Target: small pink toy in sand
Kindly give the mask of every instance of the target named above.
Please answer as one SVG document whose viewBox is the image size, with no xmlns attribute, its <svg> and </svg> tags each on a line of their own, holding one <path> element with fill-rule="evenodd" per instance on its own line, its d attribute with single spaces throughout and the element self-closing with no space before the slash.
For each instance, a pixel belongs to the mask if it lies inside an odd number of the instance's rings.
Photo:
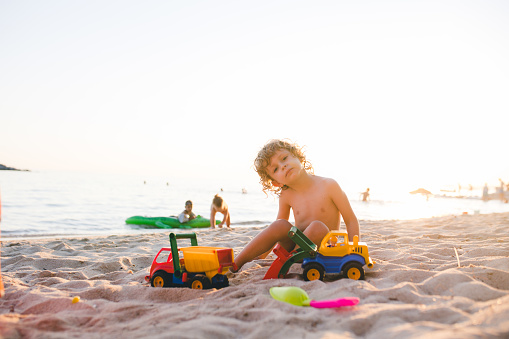
<svg viewBox="0 0 509 339">
<path fill-rule="evenodd" d="M 359 298 L 355 297 L 349 297 L 330 300 L 326 300 L 320 301 L 311 300 L 307 294 L 304 290 L 298 287 L 292 286 L 286 287 L 273 287 L 270 289 L 270 293 L 273 298 L 277 300 L 289 303 L 296 306 L 310 306 L 316 308 L 334 308 L 348 306 L 356 306 L 359 302 Z"/>
</svg>

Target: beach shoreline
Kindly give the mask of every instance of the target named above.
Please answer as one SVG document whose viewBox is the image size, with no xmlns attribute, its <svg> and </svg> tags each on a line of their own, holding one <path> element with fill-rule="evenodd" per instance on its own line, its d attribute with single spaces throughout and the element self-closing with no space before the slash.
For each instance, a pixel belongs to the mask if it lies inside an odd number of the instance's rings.
<svg viewBox="0 0 509 339">
<path fill-rule="evenodd" d="M 169 246 L 168 235 L 172 230 L 154 233 L 123 235 L 66 237 L 38 239 L 1 239 L 1 268 L 6 294 L 0 301 L 0 338 L 134 337 L 173 338 L 273 338 L 278 337 L 315 338 L 414 338 L 434 336 L 438 338 L 509 338 L 509 213 L 450 216 L 411 220 L 361 221 L 361 240 L 368 244 L 370 256 L 376 263 L 372 269 L 366 268 L 366 281 L 342 279 L 336 275 L 326 276 L 324 281 L 304 282 L 300 265 L 293 265 L 286 279 L 261 280 L 275 256 L 247 263 L 238 274 L 229 275 L 230 286 L 219 290 L 193 290 L 186 288 L 152 288 L 144 279 L 155 255 L 160 248 Z M 351 296 L 361 298 L 358 306 L 335 309 L 318 309 L 290 305 L 272 299 L 267 291 L 274 286 L 297 286 L 303 288 L 315 301 Z M 265 226 L 225 229 L 195 229 L 199 245 L 233 248 L 235 255 Z M 74 297 L 80 297 L 80 302 L 72 303 Z M 190 230 L 176 230 L 184 234 Z"/>
</svg>

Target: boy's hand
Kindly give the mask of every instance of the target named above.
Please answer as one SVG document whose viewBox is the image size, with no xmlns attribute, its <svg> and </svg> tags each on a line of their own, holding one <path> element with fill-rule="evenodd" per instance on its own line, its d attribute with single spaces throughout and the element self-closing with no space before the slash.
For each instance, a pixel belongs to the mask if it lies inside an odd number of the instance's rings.
<svg viewBox="0 0 509 339">
<path fill-rule="evenodd" d="M 233 263 L 233 265 L 229 267 L 229 271 L 232 273 L 236 273 L 240 270 L 239 269 L 235 263 Z"/>
</svg>

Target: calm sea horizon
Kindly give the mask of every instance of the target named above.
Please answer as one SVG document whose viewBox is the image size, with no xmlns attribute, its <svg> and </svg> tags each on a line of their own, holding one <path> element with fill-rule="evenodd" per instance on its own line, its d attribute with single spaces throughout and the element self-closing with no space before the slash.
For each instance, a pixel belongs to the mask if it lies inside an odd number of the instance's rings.
<svg viewBox="0 0 509 339">
<path fill-rule="evenodd" d="M 258 182 L 248 182 L 243 185 L 231 182 L 225 184 L 156 177 L 143 177 L 139 175 L 121 175 L 50 171 L 19 172 L 15 171 L 0 171 L 1 225 L 2 239 L 20 238 L 125 234 L 169 231 L 151 227 L 125 224 L 125 220 L 132 216 L 165 216 L 176 215 L 182 211 L 186 200 L 193 200 L 193 212 L 208 218 L 210 205 L 214 194 L 221 194 L 229 206 L 231 213 L 232 227 L 248 227 L 269 225 L 276 217 L 278 205 L 277 198 L 263 193 Z M 372 192 L 370 202 L 360 201 L 360 189 L 342 185 L 361 224 L 363 220 L 402 220 L 426 218 L 450 215 L 499 213 L 509 212 L 509 204 L 494 200 L 485 202 L 479 199 L 480 191 L 469 192 L 469 197 L 460 199 L 449 197 L 412 195 L 407 192 Z"/>
</svg>

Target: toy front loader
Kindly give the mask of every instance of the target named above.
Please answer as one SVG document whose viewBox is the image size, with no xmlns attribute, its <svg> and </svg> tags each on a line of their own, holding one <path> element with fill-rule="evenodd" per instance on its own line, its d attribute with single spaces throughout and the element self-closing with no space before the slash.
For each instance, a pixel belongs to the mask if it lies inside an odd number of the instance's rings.
<svg viewBox="0 0 509 339">
<path fill-rule="evenodd" d="M 278 244 L 274 248 L 273 252 L 278 256 L 270 267 L 263 279 L 265 280 L 282 278 L 286 275 L 293 264 L 307 258 L 314 258 L 317 254 L 317 245 L 315 244 L 296 227 L 294 225 L 288 233 L 289 237 L 300 247 L 290 253 Z"/>
<path fill-rule="evenodd" d="M 358 241 L 358 236 L 354 236 L 353 243 L 349 242 L 346 233 L 342 233 L 331 231 L 322 241 L 319 252 L 318 247 L 297 228 L 293 226 L 288 233 L 290 239 L 298 245 L 297 249 L 289 253 L 284 248 L 277 244 L 273 252 L 278 256 L 270 267 L 263 279 L 271 279 L 284 278 L 293 264 L 302 261 L 302 266 L 304 270 L 303 276 L 306 281 L 310 280 L 323 279 L 325 273 L 342 273 L 347 278 L 356 280 L 360 279 L 364 279 L 364 271 L 363 267 L 365 264 L 368 268 L 372 268 L 375 263 L 369 256 L 367 245 Z M 336 244 L 338 239 L 337 236 L 342 236 L 343 241 L 338 247 Z M 332 237 L 336 237 L 336 242 L 328 244 Z"/>
</svg>

